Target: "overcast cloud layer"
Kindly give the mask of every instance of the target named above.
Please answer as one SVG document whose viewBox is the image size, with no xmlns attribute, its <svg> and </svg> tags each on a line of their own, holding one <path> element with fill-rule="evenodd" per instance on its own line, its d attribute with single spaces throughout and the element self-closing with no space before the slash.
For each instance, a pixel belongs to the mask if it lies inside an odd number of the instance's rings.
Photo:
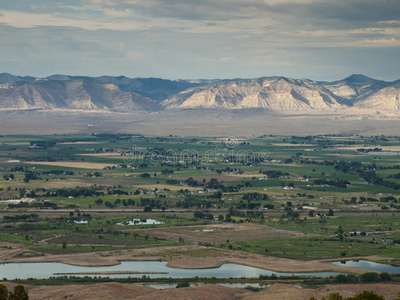
<svg viewBox="0 0 400 300">
<path fill-rule="evenodd" d="M 125 75 L 131 77 L 194 78 L 243 78 L 278 75 L 299 78 L 305 77 L 317 80 L 330 80 L 341 79 L 353 73 L 359 73 L 379 79 L 390 80 L 400 79 L 400 0 L 185 0 L 85 0 L 53 1 L 1 0 L 0 5 L 0 72 L 7 72 L 19 75 L 46 76 L 56 73 L 74 75 Z"/>
</svg>

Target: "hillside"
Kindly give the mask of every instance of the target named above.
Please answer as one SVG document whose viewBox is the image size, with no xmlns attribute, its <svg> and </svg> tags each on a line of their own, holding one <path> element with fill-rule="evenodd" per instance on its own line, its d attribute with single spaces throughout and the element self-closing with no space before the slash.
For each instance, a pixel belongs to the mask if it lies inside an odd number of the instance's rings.
<svg viewBox="0 0 400 300">
<path fill-rule="evenodd" d="M 17 109 L 36 108 L 50 109 L 55 108 L 90 109 L 107 109 L 119 111 L 128 110 L 145 110 L 149 111 L 158 110 L 159 106 L 156 102 L 145 96 L 132 92 L 126 92 L 122 90 L 117 86 L 111 83 L 103 83 L 90 79 L 56 80 L 38 79 L 32 82 L 26 82 L 8 83 L 0 85 L 0 108 L 13 108 Z"/>
<path fill-rule="evenodd" d="M 328 90 L 317 83 L 306 79 L 302 80 L 297 80 L 280 77 L 273 77 L 248 80 L 231 81 L 220 83 L 211 86 L 193 88 L 183 92 L 162 103 L 168 109 L 172 109 L 227 108 L 231 109 L 254 108 L 260 108 L 268 110 L 281 111 L 301 111 L 303 110 L 340 108 L 346 105 L 347 101 L 344 99 L 335 95 Z"/>
<path fill-rule="evenodd" d="M 123 76 L 114 77 L 110 76 L 93 77 L 58 75 L 53 75 L 43 79 L 31 77 L 24 77 L 3 73 L 0 77 L 0 108 L 13 109 L 53 109 L 57 108 L 66 109 L 125 111 L 147 111 L 193 109 L 223 109 L 257 109 L 281 112 L 303 112 L 344 110 L 349 109 L 400 110 L 400 81 L 387 82 L 374 79 L 361 75 L 352 75 L 342 80 L 331 82 L 320 82 L 307 79 L 293 79 L 282 77 L 266 77 L 251 79 L 219 80 L 167 80 L 156 78 L 130 78 Z"/>
</svg>

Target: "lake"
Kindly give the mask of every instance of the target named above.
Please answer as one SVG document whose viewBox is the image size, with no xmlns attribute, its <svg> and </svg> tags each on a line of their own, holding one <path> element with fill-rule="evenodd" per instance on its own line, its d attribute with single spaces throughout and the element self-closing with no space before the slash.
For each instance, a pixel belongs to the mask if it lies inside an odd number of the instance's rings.
<svg viewBox="0 0 400 300">
<path fill-rule="evenodd" d="M 270 286 L 270 284 L 249 283 L 216 283 L 216 285 L 219 285 L 227 287 L 238 288 L 245 288 L 249 286 L 251 287 L 258 288 L 265 288 Z M 145 287 L 149 287 L 157 289 L 175 288 L 177 284 L 178 283 L 140 283 L 134 285 Z M 191 283 L 190 285 L 191 287 L 207 285 L 208 284 L 200 283 Z"/>
<path fill-rule="evenodd" d="M 242 277 L 257 277 L 260 275 L 268 275 L 285 276 L 298 275 L 319 276 L 324 277 L 337 275 L 340 273 L 328 272 L 306 273 L 282 273 L 236 264 L 227 263 L 217 268 L 199 269 L 189 269 L 171 268 L 166 266 L 167 262 L 151 261 L 122 261 L 121 264 L 112 266 L 100 266 L 90 267 L 78 266 L 54 262 L 28 263 L 10 263 L 0 264 L 0 278 L 14 279 L 18 278 L 22 279 L 31 278 L 43 279 L 55 276 L 54 273 L 67 273 L 90 272 L 90 275 L 78 274 L 69 274 L 66 276 L 97 276 L 114 278 L 135 277 L 141 277 L 145 275 L 151 278 L 169 277 L 174 278 L 205 277 L 209 277 L 226 278 L 233 277 L 237 278 Z M 168 274 L 127 274 L 131 272 L 168 272 Z M 93 274 L 93 272 L 120 272 L 120 274 Z M 124 271 L 128 272 L 123 275 Z"/>
<path fill-rule="evenodd" d="M 378 263 L 364 260 L 359 260 L 357 261 L 352 260 L 348 261 L 342 261 L 344 262 L 339 261 L 330 263 L 336 265 L 341 266 L 345 266 L 359 268 L 365 269 L 373 271 L 377 271 L 391 273 L 400 273 L 400 267 L 397 267 L 385 264 Z"/>
</svg>

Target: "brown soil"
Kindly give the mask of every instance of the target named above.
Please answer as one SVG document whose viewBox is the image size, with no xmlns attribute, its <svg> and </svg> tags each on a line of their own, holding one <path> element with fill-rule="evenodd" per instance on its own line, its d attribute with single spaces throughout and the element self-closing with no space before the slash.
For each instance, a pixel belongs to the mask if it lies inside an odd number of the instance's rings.
<svg viewBox="0 0 400 300">
<path fill-rule="evenodd" d="M 397 299 L 397 295 L 400 290 L 400 285 L 388 284 L 359 284 L 337 285 L 326 285 L 317 289 L 305 289 L 290 285 L 282 284 L 275 284 L 257 293 L 249 294 L 245 294 L 242 299 L 251 300 L 265 299 L 282 300 L 291 300 L 308 299 L 311 297 L 318 299 L 325 297 L 331 293 L 339 293 L 345 297 L 350 297 L 360 293 L 365 290 L 372 291 L 380 295 L 384 296 L 386 300 L 392 300 Z"/>
<path fill-rule="evenodd" d="M 182 238 L 187 242 L 191 242 L 196 243 L 200 242 L 217 243 L 215 244 L 224 243 L 224 245 L 228 239 L 230 242 L 237 241 L 249 241 L 265 239 L 273 239 L 279 237 L 284 237 L 303 236 L 308 234 L 293 231 L 276 229 L 263 225 L 248 223 L 223 223 L 225 224 L 198 226 L 170 227 L 166 228 L 142 229 L 139 231 L 144 234 L 148 234 L 151 236 L 155 235 L 159 237 L 178 241 L 180 236 Z"/>
<path fill-rule="evenodd" d="M 393 300 L 397 299 L 397 295 L 400 291 L 400 285 L 390 284 L 367 284 L 327 285 L 316 289 L 302 288 L 287 284 L 274 284 L 258 292 L 254 292 L 239 288 L 232 288 L 216 285 L 208 285 L 178 289 L 174 288 L 170 288 L 161 290 L 130 284 L 111 283 L 84 285 L 42 286 L 25 286 L 31 300 L 46 299 L 75 299 L 95 300 L 100 299 L 131 299 L 148 300 L 157 299 L 170 300 L 185 299 L 218 300 L 222 299 L 245 300 L 297 300 L 308 299 L 312 297 L 319 299 L 325 297 L 331 293 L 337 292 L 346 297 L 354 296 L 365 290 L 372 291 L 380 295 L 384 296 L 386 300 Z M 6 285 L 10 290 L 15 285 L 7 282 Z"/>
<path fill-rule="evenodd" d="M 102 157 L 122 157 L 121 154 L 122 153 L 116 152 L 108 152 L 104 153 L 93 153 L 77 154 L 81 156 L 85 156 Z"/>
<path fill-rule="evenodd" d="M 66 142 L 58 143 L 58 144 L 62 145 L 66 145 L 81 144 L 97 144 L 100 142 L 89 142 L 80 141 L 76 142 Z"/>
<path fill-rule="evenodd" d="M 282 146 L 299 147 L 308 147 L 317 146 L 317 144 L 300 144 L 284 143 L 275 143 L 271 145 L 276 146 Z"/>
</svg>

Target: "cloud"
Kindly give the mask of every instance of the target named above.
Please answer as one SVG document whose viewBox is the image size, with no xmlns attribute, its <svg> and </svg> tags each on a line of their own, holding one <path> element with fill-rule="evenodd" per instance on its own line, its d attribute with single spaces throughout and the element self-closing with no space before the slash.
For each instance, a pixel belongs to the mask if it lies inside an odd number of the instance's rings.
<svg viewBox="0 0 400 300">
<path fill-rule="evenodd" d="M 48 70 L 56 67 L 58 73 L 66 73 L 74 67 L 75 73 L 113 72 L 121 74 L 136 72 L 138 76 L 182 77 L 199 78 L 256 76 L 282 74 L 285 70 L 287 76 L 311 70 L 320 76 L 332 70 L 354 67 L 354 74 L 359 66 L 364 67 L 371 61 L 394 68 L 392 61 L 400 61 L 399 54 L 395 52 L 400 39 L 400 1 L 396 0 L 220 0 L 61 0 L 56 1 L 42 0 L 32 5 L 24 5 L 8 0 L 6 5 L 0 5 L 0 34 L 6 42 L 0 45 L 0 67 L 12 64 L 6 58 L 12 57 L 19 69 L 28 64 L 46 65 Z M 354 55 L 355 51 L 364 53 L 363 61 Z M 63 63 L 59 62 L 59 57 L 63 57 Z"/>
<path fill-rule="evenodd" d="M 351 43 L 347 46 L 362 47 L 371 47 L 375 48 L 390 47 L 400 47 L 400 39 L 390 38 L 392 39 L 367 39 L 355 42 L 356 43 Z"/>
<path fill-rule="evenodd" d="M 97 30 L 102 29 L 124 31 L 145 29 L 145 25 L 139 22 L 131 21 L 124 22 L 112 21 L 113 20 L 104 21 L 96 19 L 72 18 L 44 13 L 31 13 L 6 10 L 0 10 L 0 23 L 14 27 L 25 28 L 29 28 L 41 26 L 60 27 L 76 27 L 88 30 Z"/>
<path fill-rule="evenodd" d="M 199 58 L 199 61 L 212 62 L 218 62 L 227 63 L 232 61 L 235 59 L 232 57 L 228 57 L 212 58 L 207 57 L 205 58 Z"/>
</svg>

